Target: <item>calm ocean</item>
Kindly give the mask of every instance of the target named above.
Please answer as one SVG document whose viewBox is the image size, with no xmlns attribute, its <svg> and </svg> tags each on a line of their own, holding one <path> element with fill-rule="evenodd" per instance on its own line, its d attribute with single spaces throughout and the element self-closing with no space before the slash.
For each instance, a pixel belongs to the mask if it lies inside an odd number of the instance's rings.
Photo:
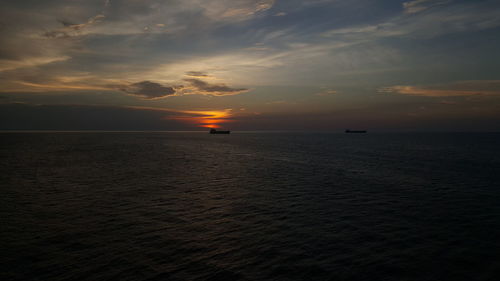
<svg viewBox="0 0 500 281">
<path fill-rule="evenodd" d="M 357 280 L 431 281 L 454 280 L 500 280 L 500 133 L 338 134 L 275 133 L 236 133 L 229 135 L 210 135 L 206 133 L 101 133 L 0 133 L 0 280 Z"/>
</svg>

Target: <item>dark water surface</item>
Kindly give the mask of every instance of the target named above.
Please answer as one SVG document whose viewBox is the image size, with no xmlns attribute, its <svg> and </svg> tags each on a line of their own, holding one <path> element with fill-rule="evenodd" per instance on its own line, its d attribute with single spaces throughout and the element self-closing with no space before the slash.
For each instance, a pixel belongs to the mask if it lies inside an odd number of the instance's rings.
<svg viewBox="0 0 500 281">
<path fill-rule="evenodd" d="M 500 134 L 343 134 L 237 133 L 229 135 L 211 135 L 203 133 L 0 133 L 0 220 L 1 280 L 416 280 L 500 280 Z"/>
</svg>

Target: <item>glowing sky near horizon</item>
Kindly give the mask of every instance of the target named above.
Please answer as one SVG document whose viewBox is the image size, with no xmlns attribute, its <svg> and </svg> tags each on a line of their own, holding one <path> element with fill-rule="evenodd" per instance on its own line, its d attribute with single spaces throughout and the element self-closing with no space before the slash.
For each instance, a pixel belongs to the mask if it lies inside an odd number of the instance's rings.
<svg viewBox="0 0 500 281">
<path fill-rule="evenodd" d="M 0 129 L 134 129 L 191 130 L 212 127 L 245 130 L 337 130 L 348 128 L 383 130 L 500 130 L 500 16 L 500 2 L 491 0 L 309 0 L 82 0 L 12 1 L 3 1 L 0 16 Z"/>
</svg>

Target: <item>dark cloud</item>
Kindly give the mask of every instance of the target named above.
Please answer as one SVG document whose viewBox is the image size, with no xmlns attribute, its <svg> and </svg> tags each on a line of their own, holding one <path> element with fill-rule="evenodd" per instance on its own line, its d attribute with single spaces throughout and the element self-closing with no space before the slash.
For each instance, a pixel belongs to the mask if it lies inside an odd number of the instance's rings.
<svg viewBox="0 0 500 281">
<path fill-rule="evenodd" d="M 211 84 L 201 80 L 193 78 L 183 79 L 187 82 L 194 88 L 195 93 L 208 94 L 221 96 L 224 95 L 233 95 L 248 91 L 248 89 L 244 88 L 232 88 L 224 84 Z"/>
<path fill-rule="evenodd" d="M 65 27 L 74 27 L 80 25 L 66 20 L 60 19 L 57 21 L 62 24 Z"/>
<path fill-rule="evenodd" d="M 56 30 L 48 31 L 43 34 L 45 37 L 52 38 L 67 38 L 80 35 L 82 34 L 81 31 L 88 27 L 92 25 L 100 22 L 104 19 L 104 15 L 100 14 L 90 18 L 84 23 L 79 24 L 71 22 L 67 20 L 62 19 L 56 20 L 64 27 Z"/>
<path fill-rule="evenodd" d="M 141 82 L 137 82 L 121 88 L 119 89 L 129 94 L 135 95 L 147 99 L 157 99 L 162 98 L 173 95 L 177 92 L 173 87 L 160 85 L 162 84 L 149 81 L 143 81 Z"/>
<path fill-rule="evenodd" d="M 206 74 L 208 73 L 197 71 L 190 71 L 186 72 L 187 77 L 188 76 L 195 77 L 210 77 L 210 75 Z"/>
<path fill-rule="evenodd" d="M 163 110 L 156 110 L 145 108 L 134 108 L 111 106 L 81 105 L 38 105 L 15 103 L 0 103 L 0 130 L 180 130 L 184 129 L 191 130 L 196 130 L 196 126 L 188 123 L 174 119 L 180 113 Z"/>
<path fill-rule="evenodd" d="M 71 36 L 68 32 L 59 30 L 55 30 L 57 31 L 48 31 L 42 34 L 46 37 L 49 38 L 70 38 Z"/>
<path fill-rule="evenodd" d="M 70 38 L 70 37 L 78 35 L 78 32 L 86 26 L 86 24 L 78 24 L 70 22 L 66 20 L 63 20 L 59 19 L 58 22 L 64 26 L 64 28 L 62 28 L 55 30 L 48 31 L 42 34 L 46 37 L 51 38 Z"/>
</svg>

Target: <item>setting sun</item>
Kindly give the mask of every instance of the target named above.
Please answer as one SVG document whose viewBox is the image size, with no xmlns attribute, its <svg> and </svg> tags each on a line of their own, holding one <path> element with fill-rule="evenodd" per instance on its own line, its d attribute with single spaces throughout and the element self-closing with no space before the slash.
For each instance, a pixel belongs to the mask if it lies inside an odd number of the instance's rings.
<svg viewBox="0 0 500 281">
<path fill-rule="evenodd" d="M 173 119 L 184 121 L 191 124 L 194 124 L 199 127 L 206 128 L 215 128 L 217 129 L 222 127 L 221 124 L 224 123 L 233 122 L 232 118 L 231 109 L 225 109 L 227 110 L 211 111 L 182 111 L 182 113 L 188 114 L 191 116 L 178 116 Z"/>
</svg>

